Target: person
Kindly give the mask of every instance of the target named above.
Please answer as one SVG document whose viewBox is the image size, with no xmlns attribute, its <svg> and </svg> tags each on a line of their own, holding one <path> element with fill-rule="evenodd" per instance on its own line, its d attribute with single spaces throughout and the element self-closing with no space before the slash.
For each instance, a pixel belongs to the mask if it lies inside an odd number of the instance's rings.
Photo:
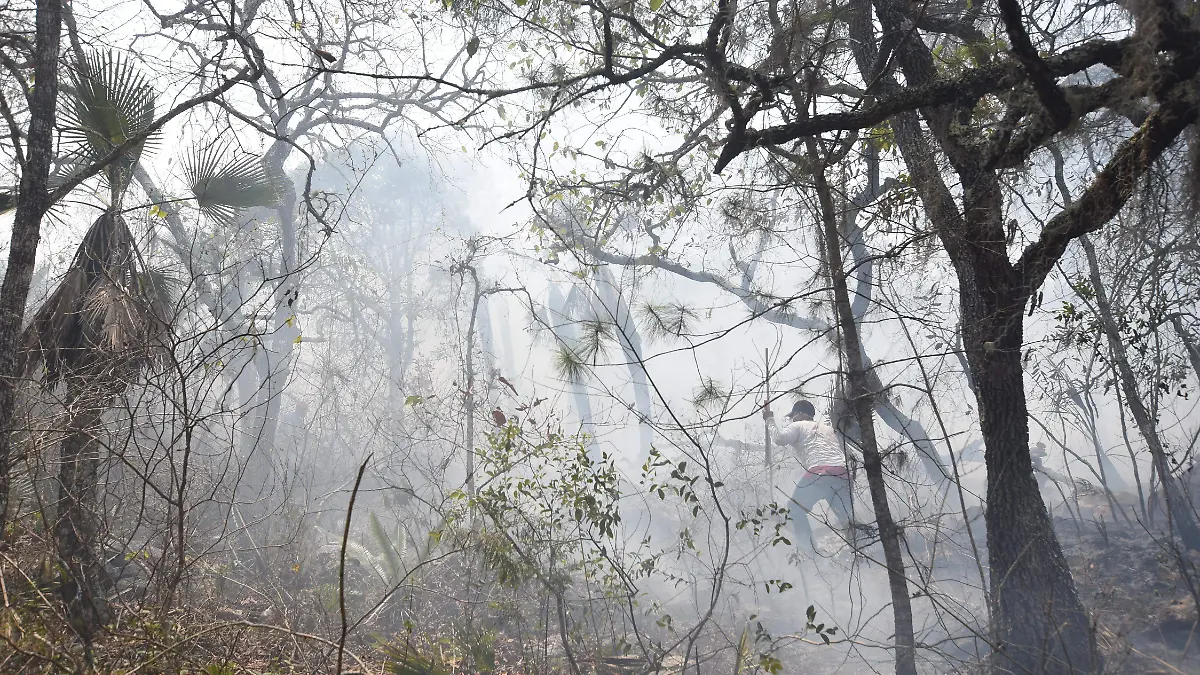
<svg viewBox="0 0 1200 675">
<path fill-rule="evenodd" d="M 1064 485 L 1071 489 L 1074 483 L 1070 478 L 1046 466 L 1047 451 L 1044 442 L 1039 442 L 1030 447 L 1031 461 L 1035 476 L 1047 507 L 1056 501 L 1054 498 L 1056 490 L 1061 499 L 1065 500 L 1066 496 L 1062 491 Z"/>
<path fill-rule="evenodd" d="M 815 408 L 809 400 L 798 400 L 787 416 L 788 424 L 781 429 L 768 405 L 762 415 L 774 428 L 773 438 L 777 446 L 790 446 L 805 471 L 792 493 L 793 529 L 797 538 L 796 545 L 815 548 L 808 516 L 821 501 L 825 501 L 843 527 L 851 526 L 851 501 L 852 479 L 845 454 L 833 428 L 815 420 Z"/>
</svg>

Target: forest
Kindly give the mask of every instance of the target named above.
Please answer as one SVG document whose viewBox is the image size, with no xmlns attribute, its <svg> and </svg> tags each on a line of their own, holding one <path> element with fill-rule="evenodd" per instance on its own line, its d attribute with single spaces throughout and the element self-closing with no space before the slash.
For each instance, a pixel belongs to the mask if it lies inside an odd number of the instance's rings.
<svg viewBox="0 0 1200 675">
<path fill-rule="evenodd" d="M 1200 673 L 1200 4 L 1182 0 L 0 0 L 0 673 L 706 675 Z"/>
</svg>

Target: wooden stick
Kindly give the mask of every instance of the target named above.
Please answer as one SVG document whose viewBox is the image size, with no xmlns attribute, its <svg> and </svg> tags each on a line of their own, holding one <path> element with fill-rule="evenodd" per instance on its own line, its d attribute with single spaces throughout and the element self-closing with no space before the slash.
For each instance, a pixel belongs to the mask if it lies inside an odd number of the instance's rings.
<svg viewBox="0 0 1200 675">
<path fill-rule="evenodd" d="M 364 462 L 360 465 L 350 498 L 346 518 L 340 554 L 338 594 L 341 624 L 341 630 L 340 637 L 337 643 L 337 658 L 336 675 L 342 675 L 343 669 L 343 660 L 348 629 L 345 601 L 345 574 L 346 552 L 355 502 L 363 477 L 364 472 L 374 453 L 368 455 Z"/>
<path fill-rule="evenodd" d="M 773 454 L 771 432 L 771 421 L 764 416 L 765 452 L 765 463 L 768 469 L 770 485 L 770 491 L 774 490 L 774 470 Z M 764 361 L 766 370 L 765 381 L 765 393 L 764 410 L 768 409 L 771 403 L 770 384 L 770 373 L 769 348 L 764 349 Z"/>
</svg>

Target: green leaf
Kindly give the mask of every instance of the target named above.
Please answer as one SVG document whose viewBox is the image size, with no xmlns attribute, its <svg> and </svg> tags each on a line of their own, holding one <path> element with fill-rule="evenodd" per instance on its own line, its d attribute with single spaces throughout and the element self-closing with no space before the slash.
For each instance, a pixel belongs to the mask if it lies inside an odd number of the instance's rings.
<svg viewBox="0 0 1200 675">
<path fill-rule="evenodd" d="M 370 511 L 368 520 L 369 528 L 375 540 L 377 547 L 381 550 L 383 559 L 388 573 L 388 578 L 384 581 L 390 585 L 394 585 L 400 581 L 403 573 L 403 565 L 400 552 L 392 542 L 390 537 L 386 533 L 374 511 Z"/>
<path fill-rule="evenodd" d="M 385 672 L 395 675 L 447 675 L 452 672 L 451 668 L 442 663 L 432 656 L 423 655 L 412 644 L 400 644 L 396 645 L 386 645 L 380 649 L 387 658 L 384 666 Z"/>
<path fill-rule="evenodd" d="M 196 147 L 191 156 L 185 159 L 183 169 L 185 178 L 202 212 L 211 219 L 231 227 L 239 213 L 246 208 L 271 206 L 278 203 L 280 193 L 283 188 L 280 181 L 270 176 L 258 158 L 248 155 L 230 158 L 229 145 L 213 144 L 204 148 Z"/>
<path fill-rule="evenodd" d="M 652 12 L 657 12 L 662 5 L 664 0 L 650 0 L 649 7 Z"/>
<path fill-rule="evenodd" d="M 132 178 L 132 172 L 146 144 L 144 140 L 126 145 L 127 140 L 145 132 L 155 119 L 155 92 L 144 76 L 129 59 L 111 52 L 89 54 L 70 71 L 70 80 L 63 85 L 63 92 L 68 99 L 63 107 L 63 137 L 77 145 L 82 161 L 77 163 L 80 168 L 105 157 L 118 147 L 123 147 L 123 154 L 107 168 L 103 174 L 119 192 L 123 192 Z"/>
<path fill-rule="evenodd" d="M 405 406 L 414 406 L 421 404 L 424 400 L 423 396 L 417 395 L 408 395 L 405 400 Z"/>
</svg>

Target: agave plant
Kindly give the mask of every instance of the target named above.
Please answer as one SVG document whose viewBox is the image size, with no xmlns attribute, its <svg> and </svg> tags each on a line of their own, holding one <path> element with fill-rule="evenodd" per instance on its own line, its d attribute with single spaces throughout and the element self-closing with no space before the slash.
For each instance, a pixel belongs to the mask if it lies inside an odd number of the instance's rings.
<svg viewBox="0 0 1200 675">
<path fill-rule="evenodd" d="M 102 569 L 92 552 L 96 529 L 92 515 L 99 460 L 95 433 L 105 409 L 128 385 L 134 375 L 166 352 L 172 313 L 172 278 L 146 264 L 125 218 L 122 201 L 150 139 L 141 138 L 156 116 L 154 90 L 129 60 L 108 54 L 95 54 L 78 64 L 65 93 L 63 137 L 75 145 L 62 165 L 78 167 L 121 153 L 101 174 L 110 196 L 106 210 L 88 229 L 65 275 L 47 301 L 38 309 L 24 335 L 30 372 L 41 366 L 47 383 L 64 385 L 68 420 L 60 449 L 60 476 L 55 529 L 60 555 L 68 572 L 62 588 L 77 630 L 87 639 L 105 613 L 94 595 Z M 255 160 L 227 159 L 221 151 L 197 151 L 186 165 L 186 177 L 202 212 L 222 224 L 230 223 L 244 207 L 275 203 L 275 186 Z"/>
</svg>

